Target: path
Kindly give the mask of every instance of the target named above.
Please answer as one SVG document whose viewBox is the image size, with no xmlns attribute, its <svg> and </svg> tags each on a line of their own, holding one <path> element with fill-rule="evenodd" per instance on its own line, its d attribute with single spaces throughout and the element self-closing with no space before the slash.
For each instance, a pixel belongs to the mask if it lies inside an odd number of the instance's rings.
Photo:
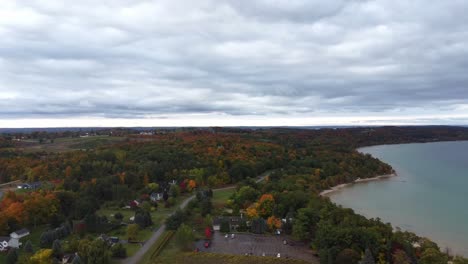
<svg viewBox="0 0 468 264">
<path fill-rule="evenodd" d="M 164 223 L 144 244 L 133 256 L 126 259 L 122 261 L 122 263 L 129 264 L 138 264 L 145 254 L 160 237 L 166 230 L 166 226 Z M 180 204 L 179 208 L 184 209 L 190 201 L 194 199 L 196 195 L 192 195 L 186 199 Z M 236 185 L 215 189 L 213 189 L 213 192 L 221 191 L 236 188 Z M 266 172 L 261 175 L 256 181 L 258 183 L 265 179 L 271 172 Z"/>
</svg>

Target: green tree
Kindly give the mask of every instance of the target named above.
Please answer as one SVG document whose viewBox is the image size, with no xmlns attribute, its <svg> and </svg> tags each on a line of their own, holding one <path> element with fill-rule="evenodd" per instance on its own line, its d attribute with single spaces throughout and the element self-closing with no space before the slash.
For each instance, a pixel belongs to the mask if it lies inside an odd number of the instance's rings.
<svg viewBox="0 0 468 264">
<path fill-rule="evenodd" d="M 357 264 L 359 261 L 361 257 L 359 253 L 358 253 L 352 249 L 344 249 L 344 250 L 340 252 L 337 256 L 336 260 L 336 264 Z"/>
<path fill-rule="evenodd" d="M 438 250 L 434 248 L 427 248 L 421 255 L 420 262 L 418 263 L 423 264 L 434 264 L 447 263 L 448 259 L 448 257 L 444 254 L 442 253 Z"/>
<path fill-rule="evenodd" d="M 88 249 L 86 257 L 87 261 L 87 263 L 93 263 L 106 264 L 110 263 L 110 253 L 107 246 L 106 242 L 101 239 L 95 239 L 90 245 Z"/>
<path fill-rule="evenodd" d="M 126 249 L 122 244 L 118 243 L 116 244 L 114 244 L 111 248 L 111 253 L 112 257 L 117 258 L 125 258 L 127 257 L 127 253 Z"/>
<path fill-rule="evenodd" d="M 195 237 L 192 230 L 188 225 L 182 224 L 179 228 L 176 233 L 176 242 L 179 248 L 184 251 L 188 251 L 192 249 L 192 245 L 195 238 Z"/>
<path fill-rule="evenodd" d="M 53 253 L 52 253 L 54 257 L 58 257 L 57 258 L 63 254 L 62 248 L 60 240 L 56 239 L 53 243 L 52 248 Z"/>
</svg>

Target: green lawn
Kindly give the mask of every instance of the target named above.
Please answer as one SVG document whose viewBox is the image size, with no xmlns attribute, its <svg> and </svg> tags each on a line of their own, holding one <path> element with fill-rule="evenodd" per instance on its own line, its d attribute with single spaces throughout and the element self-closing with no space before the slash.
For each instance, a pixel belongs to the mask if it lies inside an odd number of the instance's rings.
<svg viewBox="0 0 468 264">
<path fill-rule="evenodd" d="M 136 241 L 145 241 L 149 239 L 152 235 L 164 222 L 169 215 L 175 211 L 182 201 L 186 199 L 190 195 L 186 194 L 181 196 L 176 199 L 176 204 L 169 208 L 165 208 L 161 202 L 157 209 L 151 212 L 152 219 L 153 225 L 149 227 L 139 231 Z M 96 212 L 98 215 L 105 216 L 109 219 L 114 219 L 114 215 L 119 212 L 125 217 L 123 221 L 129 223 L 129 219 L 135 215 L 135 211 L 131 209 L 126 209 L 111 207 L 107 208 L 102 208 Z M 127 239 L 126 234 L 127 226 L 122 226 L 119 228 L 111 231 L 106 235 L 119 237 L 121 239 Z M 127 255 L 132 256 L 141 248 L 140 244 L 125 244 L 127 251 Z"/>
<path fill-rule="evenodd" d="M 213 194 L 212 202 L 215 207 L 220 205 L 224 205 L 227 201 L 232 195 L 236 191 L 234 187 L 233 189 L 222 190 L 218 191 L 214 191 Z"/>
</svg>

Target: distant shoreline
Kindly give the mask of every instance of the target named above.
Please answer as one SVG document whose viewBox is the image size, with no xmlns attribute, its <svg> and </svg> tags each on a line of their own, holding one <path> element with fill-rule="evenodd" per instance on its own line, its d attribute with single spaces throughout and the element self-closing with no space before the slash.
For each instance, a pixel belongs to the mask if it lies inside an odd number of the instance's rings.
<svg viewBox="0 0 468 264">
<path fill-rule="evenodd" d="M 350 186 L 356 184 L 373 181 L 384 180 L 389 178 L 398 176 L 396 172 L 395 172 L 391 174 L 382 175 L 375 177 L 369 178 L 365 178 L 363 179 L 359 178 L 354 181 L 350 183 L 341 184 L 330 188 L 319 193 L 321 194 L 318 195 L 323 196 L 327 196 L 333 193 Z"/>
</svg>

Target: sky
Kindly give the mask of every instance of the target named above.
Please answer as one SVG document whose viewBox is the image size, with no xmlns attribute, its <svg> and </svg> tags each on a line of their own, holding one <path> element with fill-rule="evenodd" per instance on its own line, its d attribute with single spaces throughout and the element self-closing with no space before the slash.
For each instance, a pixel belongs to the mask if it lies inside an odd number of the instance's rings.
<svg viewBox="0 0 468 264">
<path fill-rule="evenodd" d="M 201 0 L 193 1 L 163 0 L 153 1 L 131 0 L 9 0 L 0 2 L 0 127 L 135 126 L 292 126 L 337 125 L 468 124 L 468 15 L 468 0 L 437 1 L 407 0 Z"/>
</svg>

